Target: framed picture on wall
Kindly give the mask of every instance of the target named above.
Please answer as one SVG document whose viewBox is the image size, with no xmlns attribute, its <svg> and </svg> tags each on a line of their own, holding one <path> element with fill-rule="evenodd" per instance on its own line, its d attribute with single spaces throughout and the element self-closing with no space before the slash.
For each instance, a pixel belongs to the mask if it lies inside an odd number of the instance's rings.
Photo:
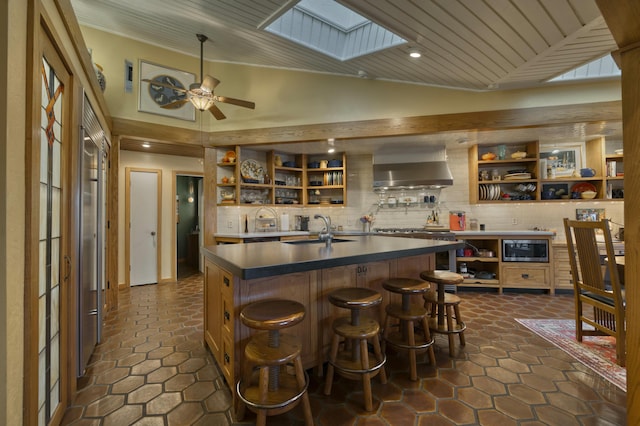
<svg viewBox="0 0 640 426">
<path fill-rule="evenodd" d="M 605 209 L 576 209 L 576 219 L 582 221 L 599 221 L 606 218 L 605 213 Z"/>
<path fill-rule="evenodd" d="M 187 90 L 191 84 L 195 83 L 195 74 L 170 68 L 140 60 L 139 67 L 140 72 L 139 91 L 139 98 L 138 111 L 166 116 L 189 121 L 195 121 L 195 109 L 190 102 L 183 102 L 186 98 L 186 93 L 179 90 L 172 89 L 166 85 L 172 86 Z M 155 84 L 142 80 L 148 80 L 155 81 L 165 84 L 163 85 Z"/>
<path fill-rule="evenodd" d="M 556 178 L 571 177 L 575 174 L 579 174 L 580 169 L 584 167 L 585 157 L 585 146 L 583 142 L 577 142 L 579 143 L 551 145 L 540 145 L 540 159 L 546 159 L 548 165 L 555 168 L 555 174 Z"/>
</svg>

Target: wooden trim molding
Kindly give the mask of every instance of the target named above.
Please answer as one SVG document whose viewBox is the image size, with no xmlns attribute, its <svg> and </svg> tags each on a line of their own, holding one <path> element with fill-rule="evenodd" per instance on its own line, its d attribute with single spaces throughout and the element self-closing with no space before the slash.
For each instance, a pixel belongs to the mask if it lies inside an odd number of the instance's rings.
<svg viewBox="0 0 640 426">
<path fill-rule="evenodd" d="M 122 136 L 121 148 L 127 150 L 144 150 L 139 147 L 142 141 L 150 142 L 153 146 L 149 151 L 174 155 L 184 155 L 203 158 L 202 147 L 267 144 L 294 142 L 305 142 L 325 140 L 330 137 L 345 140 L 351 139 L 432 134 L 442 132 L 475 130 L 480 131 L 514 129 L 557 126 L 562 124 L 591 123 L 622 120 L 622 101 L 610 101 L 593 103 L 488 111 L 479 111 L 462 113 L 330 123 L 304 125 L 203 133 L 198 131 L 118 118 L 113 119 L 113 134 Z M 182 152 L 176 152 L 176 146 L 181 146 Z"/>
<path fill-rule="evenodd" d="M 370 138 L 392 136 L 405 136 L 453 131 L 476 130 L 497 130 L 553 126 L 572 123 L 593 123 L 603 121 L 618 121 L 622 119 L 622 107 L 620 101 L 594 103 L 489 111 L 479 111 L 463 113 L 398 118 L 280 127 L 209 133 L 205 146 L 219 146 L 248 145 L 289 142 L 301 142 L 325 140 L 330 137 L 341 139 Z"/>
<path fill-rule="evenodd" d="M 640 3 L 636 0 L 595 0 L 618 46 L 617 62 L 622 72 L 621 82 L 623 125 L 623 144 L 625 159 L 629 164 L 637 164 L 640 160 L 640 106 L 640 85 L 638 85 L 638 75 L 640 71 L 640 17 Z M 627 424 L 631 425 L 640 424 L 640 338 L 640 289 L 637 284 L 640 270 L 640 221 L 637 210 L 640 206 L 640 169 L 636 167 L 629 167 L 625 175 L 625 199 L 624 208 L 625 230 L 625 280 L 626 284 L 627 362 Z"/>
</svg>

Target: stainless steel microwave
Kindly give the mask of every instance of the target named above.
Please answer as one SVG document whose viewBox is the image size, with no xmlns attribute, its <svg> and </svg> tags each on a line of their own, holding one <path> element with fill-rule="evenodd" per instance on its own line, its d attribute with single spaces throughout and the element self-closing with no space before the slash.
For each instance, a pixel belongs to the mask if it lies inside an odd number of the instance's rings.
<svg viewBox="0 0 640 426">
<path fill-rule="evenodd" d="M 502 242 L 502 262 L 549 262 L 549 247 L 548 240 L 542 239 L 504 239 Z"/>
</svg>

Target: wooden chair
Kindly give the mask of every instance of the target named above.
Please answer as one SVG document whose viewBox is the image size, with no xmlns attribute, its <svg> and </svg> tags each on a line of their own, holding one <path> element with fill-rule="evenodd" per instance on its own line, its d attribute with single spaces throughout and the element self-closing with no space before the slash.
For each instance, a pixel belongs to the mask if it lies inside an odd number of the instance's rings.
<svg viewBox="0 0 640 426">
<path fill-rule="evenodd" d="M 625 366 L 626 360 L 626 339 L 625 300 L 615 259 L 615 254 L 609 227 L 609 221 L 605 219 L 597 222 L 569 220 L 565 218 L 564 223 L 575 294 L 576 339 L 581 342 L 584 336 L 601 335 L 610 335 L 616 337 L 616 355 L 618 365 Z M 600 254 L 596 237 L 596 231 L 601 231 L 604 238 L 604 246 L 606 253 L 607 268 L 610 276 L 610 284 L 606 282 L 600 260 Z M 591 306 L 593 310 L 592 315 L 588 315 L 585 311 L 585 305 Z M 584 328 L 585 323 L 592 326 L 594 330 Z"/>
</svg>

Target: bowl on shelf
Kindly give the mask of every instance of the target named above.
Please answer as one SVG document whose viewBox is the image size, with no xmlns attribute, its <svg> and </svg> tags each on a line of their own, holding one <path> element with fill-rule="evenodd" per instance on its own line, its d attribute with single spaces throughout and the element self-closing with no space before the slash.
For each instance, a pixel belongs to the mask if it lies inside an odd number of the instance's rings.
<svg viewBox="0 0 640 426">
<path fill-rule="evenodd" d="M 320 168 L 320 162 L 318 161 L 312 161 L 314 162 L 309 162 L 307 165 L 307 167 L 311 169 L 315 169 Z"/>
<path fill-rule="evenodd" d="M 337 167 L 342 167 L 343 163 L 341 160 L 333 159 L 328 161 L 328 167 L 332 168 Z"/>
<path fill-rule="evenodd" d="M 581 168 L 580 171 L 580 176 L 583 177 L 591 177 L 595 176 L 596 173 L 594 169 L 592 168 Z"/>
<path fill-rule="evenodd" d="M 285 167 L 295 168 L 296 167 L 296 163 L 293 161 L 287 161 L 283 162 L 282 166 Z"/>
<path fill-rule="evenodd" d="M 496 154 L 495 154 L 491 152 L 487 152 L 481 156 L 481 159 L 487 161 L 493 160 L 496 158 Z"/>
<path fill-rule="evenodd" d="M 584 199 L 592 199 L 596 197 L 597 193 L 594 191 L 583 191 L 581 194 L 581 198 Z"/>
</svg>

